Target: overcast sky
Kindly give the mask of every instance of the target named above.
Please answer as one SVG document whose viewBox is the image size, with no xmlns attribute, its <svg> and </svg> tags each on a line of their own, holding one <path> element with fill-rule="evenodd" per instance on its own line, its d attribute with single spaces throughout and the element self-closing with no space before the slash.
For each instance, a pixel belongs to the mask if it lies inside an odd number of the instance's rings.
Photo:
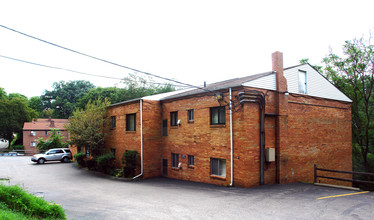
<svg viewBox="0 0 374 220">
<path fill-rule="evenodd" d="M 168 1 L 114 1 L 72 0 L 56 1 L 46 0 L 20 1 L 0 1 L 0 24 L 36 37 L 91 55 L 140 70 L 195 85 L 202 85 L 204 81 L 212 82 L 259 73 L 271 70 L 271 53 L 275 51 L 283 51 L 285 67 L 296 65 L 301 58 L 310 58 L 310 64 L 318 64 L 329 52 L 330 47 L 336 52 L 340 52 L 344 41 L 369 35 L 369 31 L 374 29 L 374 20 L 373 15 L 374 1 L 284 1 L 234 1 L 208 1 L 200 0 L 178 1 L 174 0 Z M 47 65 L 93 74 L 122 78 L 134 72 L 72 53 L 29 38 L 0 27 L 0 55 Z M 119 80 L 111 80 L 25 64 L 0 57 L 0 85 L 8 93 L 20 93 L 29 97 L 41 95 L 45 89 L 50 90 L 53 82 L 75 80 L 87 80 L 100 87 L 120 86 Z"/>
</svg>

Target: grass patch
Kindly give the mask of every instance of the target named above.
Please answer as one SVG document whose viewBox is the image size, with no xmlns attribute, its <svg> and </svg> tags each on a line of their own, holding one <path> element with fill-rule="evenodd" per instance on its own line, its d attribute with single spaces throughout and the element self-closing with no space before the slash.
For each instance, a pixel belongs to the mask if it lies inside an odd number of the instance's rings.
<svg viewBox="0 0 374 220">
<path fill-rule="evenodd" d="M 0 219 L 18 219 L 20 218 L 13 218 L 12 215 L 18 215 L 23 216 L 27 219 L 33 218 L 38 219 L 42 218 L 45 219 L 66 219 L 66 216 L 62 207 L 58 205 L 53 203 L 49 203 L 43 199 L 26 192 L 23 188 L 17 185 L 9 186 L 4 185 L 0 183 Z"/>
</svg>

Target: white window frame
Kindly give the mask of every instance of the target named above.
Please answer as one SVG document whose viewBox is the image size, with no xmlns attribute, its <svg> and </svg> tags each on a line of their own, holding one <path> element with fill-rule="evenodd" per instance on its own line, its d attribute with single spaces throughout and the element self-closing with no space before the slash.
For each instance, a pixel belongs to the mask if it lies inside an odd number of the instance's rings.
<svg viewBox="0 0 374 220">
<path fill-rule="evenodd" d="M 299 93 L 306 94 L 308 94 L 307 72 L 303 70 L 298 70 L 298 89 Z"/>
<path fill-rule="evenodd" d="M 30 147 L 36 147 L 36 142 L 32 141 L 30 144 Z"/>
</svg>

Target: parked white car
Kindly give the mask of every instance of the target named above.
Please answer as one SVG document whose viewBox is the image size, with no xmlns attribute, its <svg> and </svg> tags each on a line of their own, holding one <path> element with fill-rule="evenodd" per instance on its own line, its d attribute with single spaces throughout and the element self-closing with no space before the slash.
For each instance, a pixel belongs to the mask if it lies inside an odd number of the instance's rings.
<svg viewBox="0 0 374 220">
<path fill-rule="evenodd" d="M 45 163 L 47 161 L 55 161 L 68 162 L 72 159 L 72 155 L 70 149 L 66 148 L 58 148 L 56 149 L 51 149 L 46 152 L 43 154 L 38 154 L 34 155 L 31 159 L 31 161 L 41 164 Z"/>
</svg>

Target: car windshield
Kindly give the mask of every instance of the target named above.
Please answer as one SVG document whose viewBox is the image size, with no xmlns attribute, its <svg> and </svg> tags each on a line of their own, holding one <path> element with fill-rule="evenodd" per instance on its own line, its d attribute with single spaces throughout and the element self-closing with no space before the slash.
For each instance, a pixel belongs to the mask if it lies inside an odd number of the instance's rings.
<svg viewBox="0 0 374 220">
<path fill-rule="evenodd" d="M 69 149 L 65 149 L 66 154 L 67 153 L 71 153 Z"/>
</svg>

